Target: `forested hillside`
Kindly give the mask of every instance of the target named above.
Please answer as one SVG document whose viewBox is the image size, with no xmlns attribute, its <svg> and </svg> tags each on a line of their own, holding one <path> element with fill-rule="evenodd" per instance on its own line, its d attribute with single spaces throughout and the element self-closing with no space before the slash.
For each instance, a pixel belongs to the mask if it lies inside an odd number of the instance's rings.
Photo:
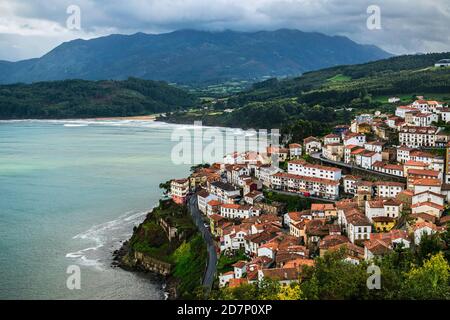
<svg viewBox="0 0 450 320">
<path fill-rule="evenodd" d="M 162 82 L 153 81 L 130 78 L 124 81 L 96 81 L 70 80 L 50 82 L 42 82 L 31 84 L 0 85 L 0 119 L 53 118 L 76 118 L 143 115 L 154 113 L 171 111 L 191 106 L 196 103 L 195 98 L 184 91 Z"/>
<path fill-rule="evenodd" d="M 369 111 L 392 111 L 395 105 L 387 103 L 388 97 L 396 95 L 402 99 L 400 103 L 408 103 L 414 100 L 417 95 L 446 102 L 450 102 L 450 68 L 435 68 L 433 63 L 450 55 L 450 53 L 402 56 L 359 65 L 342 66 L 306 73 L 302 76 L 294 79 L 281 80 L 273 79 L 254 84 L 251 89 L 210 105 L 213 112 L 202 110 L 195 112 L 176 112 L 163 121 L 191 123 L 195 120 L 202 120 L 205 124 L 249 128 L 281 128 L 284 132 L 298 140 L 310 135 L 320 135 L 329 131 L 331 126 L 348 122 L 354 114 Z M 221 112 L 226 109 L 232 109 L 234 112 Z"/>
</svg>

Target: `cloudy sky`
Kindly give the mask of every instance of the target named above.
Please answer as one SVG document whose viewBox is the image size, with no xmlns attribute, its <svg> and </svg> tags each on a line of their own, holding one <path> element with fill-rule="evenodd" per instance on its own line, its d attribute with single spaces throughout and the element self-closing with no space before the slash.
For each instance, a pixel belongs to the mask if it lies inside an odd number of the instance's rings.
<svg viewBox="0 0 450 320">
<path fill-rule="evenodd" d="M 206 30 L 219 30 L 228 29 L 244 31 L 271 30 L 282 28 L 293 28 L 305 31 L 316 31 L 331 35 L 344 35 L 359 43 L 374 44 L 394 54 L 450 51 L 450 0 L 126 0 L 0 0 L 0 60 L 8 60 L 12 61 L 41 56 L 62 42 L 78 38 L 88 39 L 113 33 L 131 34 L 136 32 L 159 33 L 186 28 Z M 81 11 L 81 30 L 71 30 L 67 28 L 67 8 L 72 5 L 77 5 Z M 366 9 L 371 5 L 379 6 L 381 13 L 381 29 L 369 30 L 366 22 L 369 16 Z"/>
</svg>

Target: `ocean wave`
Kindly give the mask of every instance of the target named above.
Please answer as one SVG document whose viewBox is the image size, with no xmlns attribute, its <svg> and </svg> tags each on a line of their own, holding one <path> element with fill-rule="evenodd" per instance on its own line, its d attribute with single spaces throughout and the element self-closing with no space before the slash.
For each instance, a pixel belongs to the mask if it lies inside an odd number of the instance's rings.
<svg viewBox="0 0 450 320">
<path fill-rule="evenodd" d="M 106 261 L 111 261 L 111 250 L 119 249 L 122 241 L 127 240 L 131 235 L 134 227 L 143 221 L 148 211 L 130 211 L 120 216 L 116 219 L 97 225 L 93 226 L 86 231 L 78 234 L 72 237 L 73 240 L 79 240 L 83 242 L 93 243 L 94 245 L 72 252 L 67 253 L 65 257 L 69 259 L 74 259 L 77 264 L 90 267 L 94 267 L 99 270 L 103 270 L 107 264 Z"/>
</svg>

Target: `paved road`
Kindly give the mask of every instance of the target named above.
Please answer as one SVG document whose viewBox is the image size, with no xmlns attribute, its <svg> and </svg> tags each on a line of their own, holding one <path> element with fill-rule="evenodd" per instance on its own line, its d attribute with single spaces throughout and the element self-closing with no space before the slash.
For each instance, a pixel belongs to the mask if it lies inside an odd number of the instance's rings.
<svg viewBox="0 0 450 320">
<path fill-rule="evenodd" d="M 213 237 L 209 229 L 204 226 L 204 222 L 202 218 L 202 215 L 198 208 L 197 201 L 197 197 L 198 196 L 194 195 L 190 197 L 188 205 L 189 210 L 193 218 L 193 220 L 206 243 L 207 246 L 208 258 L 207 268 L 203 280 L 203 286 L 207 288 L 209 293 L 210 289 L 211 290 L 216 272 L 217 260 L 217 254 Z"/>
<path fill-rule="evenodd" d="M 333 164 L 342 167 L 350 169 L 356 169 L 364 171 L 370 174 L 391 178 L 397 179 L 402 181 L 406 181 L 406 178 L 395 175 L 385 173 L 367 169 L 360 167 L 361 166 L 352 165 L 342 162 L 335 161 L 324 158 L 320 153 L 312 153 L 310 156 L 315 159 L 329 164 Z"/>
</svg>

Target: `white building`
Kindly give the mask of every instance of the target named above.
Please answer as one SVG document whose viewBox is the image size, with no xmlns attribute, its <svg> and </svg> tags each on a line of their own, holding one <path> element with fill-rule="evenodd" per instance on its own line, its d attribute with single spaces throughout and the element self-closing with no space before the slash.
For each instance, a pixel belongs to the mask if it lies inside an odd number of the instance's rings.
<svg viewBox="0 0 450 320">
<path fill-rule="evenodd" d="M 400 144 L 413 148 L 426 147 L 434 147 L 436 138 L 437 128 L 433 127 L 404 126 L 400 129 L 399 136 L 399 140 Z"/>
<path fill-rule="evenodd" d="M 300 144 L 292 143 L 293 144 L 289 144 L 289 155 L 291 159 L 298 158 L 300 158 L 302 155 L 302 147 Z"/>
<path fill-rule="evenodd" d="M 310 154 L 320 152 L 322 148 L 322 144 L 320 140 L 318 138 L 314 137 L 309 137 L 304 139 L 304 143 L 303 144 L 305 149 L 305 153 L 309 155 Z"/>
<path fill-rule="evenodd" d="M 228 183 L 225 183 L 220 181 L 216 181 L 209 184 L 209 190 L 210 194 L 217 196 L 218 200 L 223 203 L 234 203 L 236 200 L 236 198 L 240 197 L 240 189 L 239 189 L 232 185 Z"/>
<path fill-rule="evenodd" d="M 244 219 L 260 215 L 260 210 L 249 205 L 229 204 L 222 204 L 220 207 L 220 215 L 226 218 L 231 219 Z"/>
<path fill-rule="evenodd" d="M 347 133 L 344 137 L 344 146 L 353 145 L 363 147 L 366 142 L 366 137 L 364 134 L 358 133 Z"/>
<path fill-rule="evenodd" d="M 376 193 L 377 196 L 383 198 L 396 198 L 399 193 L 403 191 L 405 186 L 403 183 L 391 181 L 378 181 L 373 185 L 375 185 L 375 189 Z"/>
<path fill-rule="evenodd" d="M 303 176 L 308 177 L 312 177 L 316 178 L 327 179 L 337 181 L 341 179 L 342 170 L 338 168 L 326 166 L 311 164 L 303 160 L 294 160 L 288 162 L 288 173 L 291 174 Z"/>
</svg>

